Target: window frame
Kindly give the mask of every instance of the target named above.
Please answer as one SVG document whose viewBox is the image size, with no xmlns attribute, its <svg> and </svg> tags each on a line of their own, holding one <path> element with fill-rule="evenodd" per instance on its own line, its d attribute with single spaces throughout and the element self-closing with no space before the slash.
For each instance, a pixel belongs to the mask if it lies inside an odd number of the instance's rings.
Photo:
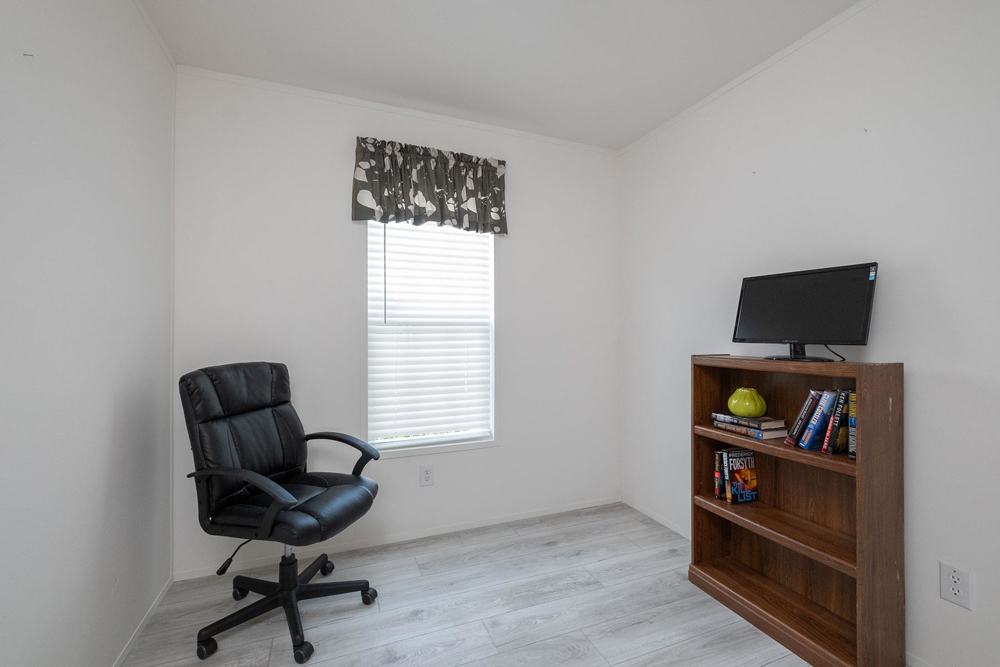
<svg viewBox="0 0 1000 667">
<path fill-rule="evenodd" d="M 500 328 L 497 304 L 498 299 L 496 239 L 491 233 L 492 291 L 492 315 L 493 330 L 491 344 L 492 384 L 491 388 L 492 408 L 492 436 L 441 438 L 437 440 L 414 438 L 404 444 L 368 443 L 378 449 L 382 459 L 390 459 L 442 453 L 494 448 L 500 446 L 500 371 L 498 338 Z M 361 408 L 359 433 L 363 433 L 365 441 L 369 443 L 368 418 L 368 222 L 356 225 L 361 229 L 361 250 L 364 260 L 360 263 L 362 294 L 360 302 L 361 314 L 361 340 L 364 382 L 364 389 L 361 393 Z"/>
</svg>

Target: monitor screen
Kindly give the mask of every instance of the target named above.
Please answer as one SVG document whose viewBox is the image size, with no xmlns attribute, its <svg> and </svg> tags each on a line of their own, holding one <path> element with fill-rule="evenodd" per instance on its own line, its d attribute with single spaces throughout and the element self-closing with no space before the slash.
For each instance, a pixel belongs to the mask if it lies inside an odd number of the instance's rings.
<svg viewBox="0 0 1000 667">
<path fill-rule="evenodd" d="M 877 269 L 876 262 L 857 265 L 744 278 L 734 334 L 733 342 L 865 345 L 867 340 Z"/>
</svg>

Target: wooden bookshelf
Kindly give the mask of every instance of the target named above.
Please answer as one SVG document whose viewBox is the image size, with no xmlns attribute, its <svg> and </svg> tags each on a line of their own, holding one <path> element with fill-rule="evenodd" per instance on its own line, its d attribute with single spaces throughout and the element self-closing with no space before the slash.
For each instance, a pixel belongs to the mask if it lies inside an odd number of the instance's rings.
<svg viewBox="0 0 1000 667">
<path fill-rule="evenodd" d="M 777 361 L 722 355 L 692 357 L 692 561 L 689 579 L 814 666 L 905 666 L 903 525 L 903 364 L 830 363 Z M 857 461 L 785 445 L 783 441 L 759 441 L 711 427 L 711 413 L 723 411 L 733 390 L 742 387 L 755 387 L 768 403 L 768 415 L 785 419 L 790 427 L 810 389 L 851 389 L 857 392 Z M 735 505 L 714 499 L 714 451 L 727 447 L 742 447 L 756 452 L 759 501 Z"/>
</svg>

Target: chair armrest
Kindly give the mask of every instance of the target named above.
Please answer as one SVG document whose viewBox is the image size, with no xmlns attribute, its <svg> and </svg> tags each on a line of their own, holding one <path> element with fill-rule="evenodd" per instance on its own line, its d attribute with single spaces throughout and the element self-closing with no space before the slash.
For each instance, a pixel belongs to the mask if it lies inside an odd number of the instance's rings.
<svg viewBox="0 0 1000 667">
<path fill-rule="evenodd" d="M 360 451 L 361 455 L 352 472 L 355 475 L 360 475 L 368 461 L 373 460 L 377 460 L 381 457 L 377 449 L 360 439 L 346 434 L 334 432 L 316 432 L 305 436 L 306 440 L 320 439 L 337 441 L 348 445 Z"/>
<path fill-rule="evenodd" d="M 273 501 L 265 513 L 260 528 L 265 538 L 269 537 L 272 531 L 275 518 L 280 511 L 294 508 L 298 503 L 297 499 L 290 493 L 272 480 L 254 471 L 239 468 L 225 467 L 207 468 L 190 473 L 187 477 L 199 480 L 206 477 L 219 476 L 235 479 L 251 485 L 271 497 Z"/>
</svg>

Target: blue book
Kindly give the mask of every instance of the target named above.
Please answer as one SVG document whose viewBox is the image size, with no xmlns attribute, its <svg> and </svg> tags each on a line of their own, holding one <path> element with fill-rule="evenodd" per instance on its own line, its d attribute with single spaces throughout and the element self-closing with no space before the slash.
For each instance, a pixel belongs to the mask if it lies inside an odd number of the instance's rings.
<svg viewBox="0 0 1000 667">
<path fill-rule="evenodd" d="M 809 450 L 821 448 L 826 427 L 837 398 L 837 391 L 824 391 L 810 420 L 798 443 L 799 447 Z"/>
</svg>

